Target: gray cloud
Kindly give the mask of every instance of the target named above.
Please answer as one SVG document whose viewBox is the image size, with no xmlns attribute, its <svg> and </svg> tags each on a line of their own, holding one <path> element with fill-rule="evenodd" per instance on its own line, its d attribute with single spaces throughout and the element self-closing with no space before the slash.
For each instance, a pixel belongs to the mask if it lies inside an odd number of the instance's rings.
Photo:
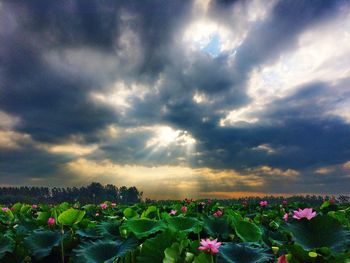
<svg viewBox="0 0 350 263">
<path fill-rule="evenodd" d="M 194 13 L 195 3 L 190 1 L 112 1 L 76 0 L 57 3 L 48 1 L 0 1 L 0 35 L 4 40 L 0 45 L 0 111 L 18 119 L 14 125 L 0 129 L 30 136 L 32 142 L 15 149 L 2 149 L 0 153 L 2 164 L 2 177 L 0 183 L 20 183 L 22 178 L 30 182 L 30 178 L 55 178 L 64 171 L 65 165 L 78 157 L 50 152 L 46 147 L 68 143 L 97 144 L 97 150 L 83 155 L 85 159 L 100 161 L 107 159 L 116 163 L 151 166 L 168 165 L 187 165 L 193 168 L 232 169 L 245 176 L 264 165 L 285 171 L 291 169 L 298 171 L 306 186 L 314 184 L 319 192 L 329 183 L 333 192 L 344 191 L 343 186 L 349 178 L 340 170 L 327 176 L 314 176 L 316 167 L 339 165 L 349 160 L 349 144 L 350 126 L 348 120 L 336 113 L 340 104 L 345 106 L 350 94 L 346 74 L 339 74 L 334 81 L 318 79 L 291 86 L 294 92 L 272 99 L 264 107 L 252 110 L 259 122 L 220 126 L 220 120 L 228 116 L 230 111 L 254 105 L 254 100 L 249 89 L 249 82 L 253 71 L 262 69 L 278 61 L 282 55 L 300 48 L 299 36 L 316 25 L 320 26 L 335 19 L 350 4 L 346 1 L 278 1 L 256 19 L 244 17 L 251 7 L 246 1 L 211 1 L 203 14 Z M 238 44 L 212 56 L 201 47 L 191 48 L 181 39 L 187 26 L 203 17 L 227 30 Z M 179 136 L 186 131 L 196 142 L 190 151 L 175 140 L 165 147 L 150 147 L 147 143 L 156 138 L 159 127 L 168 126 Z M 263 187 L 267 191 L 290 191 L 279 176 L 269 176 Z M 202 191 L 260 190 L 242 183 L 232 188 L 217 185 L 217 189 L 211 189 L 210 182 L 202 187 Z M 297 180 L 289 183 L 296 192 L 308 190 Z M 116 136 L 106 133 L 107 127 L 117 127 Z M 255 11 L 265 6 L 257 5 Z"/>
</svg>

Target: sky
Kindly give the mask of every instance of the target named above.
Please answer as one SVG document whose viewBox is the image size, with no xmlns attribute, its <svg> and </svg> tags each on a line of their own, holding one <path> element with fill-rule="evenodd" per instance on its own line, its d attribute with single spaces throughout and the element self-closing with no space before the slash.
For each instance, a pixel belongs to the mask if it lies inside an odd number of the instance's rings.
<svg viewBox="0 0 350 263">
<path fill-rule="evenodd" d="M 137 1 L 87 0 L 38 1 L 0 0 L 0 185 L 63 186 L 82 186 L 94 182 L 138 187 L 146 197 L 158 199 L 199 198 L 226 198 L 242 196 L 274 194 L 349 194 L 350 182 L 350 0 L 259 0 L 241 1 L 225 0 L 165 1 L 161 0 Z"/>
</svg>

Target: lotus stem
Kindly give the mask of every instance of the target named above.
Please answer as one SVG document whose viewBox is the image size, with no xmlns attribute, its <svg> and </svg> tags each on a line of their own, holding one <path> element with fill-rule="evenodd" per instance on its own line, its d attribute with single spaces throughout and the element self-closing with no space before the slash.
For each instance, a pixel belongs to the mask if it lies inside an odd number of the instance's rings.
<svg viewBox="0 0 350 263">
<path fill-rule="evenodd" d="M 63 241 L 64 237 L 64 229 L 62 224 L 61 227 L 61 255 L 62 263 L 64 263 L 64 245 Z"/>
</svg>

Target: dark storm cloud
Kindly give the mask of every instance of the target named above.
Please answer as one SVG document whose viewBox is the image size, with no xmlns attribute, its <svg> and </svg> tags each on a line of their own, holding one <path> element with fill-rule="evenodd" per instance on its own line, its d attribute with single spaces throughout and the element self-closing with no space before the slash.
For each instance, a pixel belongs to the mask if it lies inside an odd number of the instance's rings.
<svg viewBox="0 0 350 263">
<path fill-rule="evenodd" d="M 11 43 L 15 45 L 8 49 L 3 61 L 6 66 L 3 72 L 5 76 L 2 83 L 0 102 L 2 110 L 20 117 L 22 121 L 18 126 L 18 130 L 27 133 L 31 134 L 33 138 L 42 141 L 58 141 L 67 137 L 73 134 L 82 132 L 87 134 L 92 133 L 97 129 L 115 119 L 115 114 L 109 109 L 105 107 L 89 103 L 86 92 L 90 87 L 91 84 L 81 79 L 61 76 L 49 69 L 39 60 L 37 51 L 27 47 L 23 48 L 16 43 Z"/>
<path fill-rule="evenodd" d="M 303 176 L 298 180 L 283 180 L 276 178 L 269 180 L 265 191 L 272 193 L 288 193 L 292 194 L 296 192 L 295 188 L 301 193 L 308 193 L 312 192 L 320 194 L 349 193 L 348 186 L 350 182 L 350 178 L 346 172 L 342 171 L 329 173 L 326 175 L 319 175 L 312 171 L 303 171 Z"/>
<path fill-rule="evenodd" d="M 206 160 L 212 167 L 223 168 L 232 168 L 243 170 L 248 167 L 264 164 L 274 167 L 299 169 L 303 169 L 325 165 L 331 165 L 343 163 L 349 159 L 349 152 L 350 142 L 348 138 L 350 131 L 350 125 L 340 118 L 335 116 L 324 114 L 330 111 L 335 103 L 345 96 L 349 95 L 346 90 L 336 95 L 336 91 L 347 86 L 349 81 L 347 80 L 329 90 L 331 83 L 313 83 L 298 89 L 296 93 L 267 105 L 266 110 L 257 115 L 262 121 L 256 124 L 249 124 L 238 127 L 207 127 L 207 129 L 196 129 L 192 131 L 202 144 Z M 267 144 L 277 151 L 271 154 L 266 151 L 255 151 L 257 146 Z M 211 138 L 221 138 L 217 140 Z"/>
<path fill-rule="evenodd" d="M 75 41 L 88 44 L 94 42 L 93 37 L 105 45 L 107 40 L 101 35 L 89 35 L 88 18 L 82 18 L 78 27 L 79 13 L 75 18 L 75 13 L 68 5 L 56 6 L 55 2 L 39 1 L 27 2 L 15 1 L 2 3 L 16 19 L 13 32 L 7 34 L 1 50 L 1 65 L 3 76 L 1 80 L 1 95 L 0 99 L 1 109 L 20 117 L 21 122 L 17 130 L 31 134 L 34 139 L 41 141 L 58 141 L 77 133 L 91 134 L 101 126 L 115 120 L 115 114 L 108 108 L 90 103 L 86 93 L 92 86 L 91 80 L 55 71 L 43 60 L 43 53 L 49 48 L 67 45 Z M 99 28 L 97 30 L 111 37 L 109 33 Z M 90 12 L 84 9 L 82 15 Z M 8 25 L 2 24 L 3 28 Z M 86 4 L 87 9 L 91 8 Z"/>
<path fill-rule="evenodd" d="M 153 1 L 141 4 L 121 2 L 117 4 L 113 1 L 66 1 L 62 3 L 42 1 L 16 1 L 12 2 L 4 1 L 5 11 L 10 11 L 17 21 L 6 21 L 15 23 L 13 32 L 8 32 L 1 49 L 2 81 L 1 105 L 3 110 L 21 117 L 22 121 L 19 130 L 30 134 L 37 140 L 55 141 L 76 133 L 88 134 L 111 122 L 117 122 L 117 118 L 110 109 L 92 103 L 87 96 L 89 91 L 100 84 L 92 81 L 97 77 L 85 78 L 78 75 L 72 75 L 62 70 L 58 72 L 50 67 L 43 59 L 44 52 L 57 49 L 77 47 L 92 47 L 110 52 L 110 56 L 114 57 L 113 48 L 118 49 L 119 26 L 118 22 L 122 11 L 126 9 L 131 15 L 137 15 L 135 27 L 141 35 L 143 48 L 148 56 L 154 59 L 163 55 L 156 55 L 163 40 L 170 41 L 171 28 L 178 18 L 169 14 L 176 12 L 183 13 L 185 5 L 173 4 L 164 5 Z M 149 68 L 150 63 L 159 64 L 166 63 L 159 59 L 153 62 L 145 56 L 143 68 Z M 115 81 L 111 77 L 110 82 Z M 13 26 L 4 24 L 3 26 Z"/>
<path fill-rule="evenodd" d="M 45 37 L 46 44 L 60 46 L 65 45 L 69 46 L 74 45 L 89 45 L 107 48 L 112 48 L 114 43 L 115 37 L 118 33 L 118 15 L 116 15 L 118 10 L 118 3 L 115 1 L 97 1 L 91 0 L 83 1 L 79 0 L 75 1 L 59 1 L 61 2 L 38 0 L 32 1 L 8 1 L 15 9 L 20 11 L 25 17 L 21 19 L 25 30 L 29 30 L 33 33 Z"/>
<path fill-rule="evenodd" d="M 0 149 L 0 184 L 7 185 L 27 185 L 48 184 L 47 178 L 50 178 L 50 186 L 64 181 L 68 181 L 69 178 L 66 178 L 61 166 L 73 159 L 63 155 L 52 155 L 43 150 L 37 148 L 33 145 L 29 144 L 30 145 L 22 145 L 24 148 L 6 150 Z"/>
<path fill-rule="evenodd" d="M 137 18 L 131 23 L 131 28 L 140 34 L 141 41 L 144 52 L 143 62 L 138 73 L 142 74 L 148 74 L 157 76 L 164 68 L 167 64 L 171 62 L 168 54 L 171 50 L 172 42 L 177 40 L 176 30 L 187 22 L 188 14 L 191 10 L 192 2 L 188 1 L 171 1 L 150 0 L 141 2 L 135 1 L 125 1 L 124 6 L 126 10 L 132 14 L 136 14 Z"/>
<path fill-rule="evenodd" d="M 181 50 L 172 50 L 168 55 L 171 59 L 160 75 L 162 82 L 157 92 L 151 92 L 141 99 L 136 97 L 131 99 L 132 108 L 128 110 L 128 115 L 132 118 L 125 121 L 141 124 L 148 124 L 161 122 L 172 125 L 184 129 L 192 129 L 191 126 L 200 128 L 204 128 L 208 125 L 216 125 L 221 115 L 217 111 L 229 108 L 242 106 L 249 101 L 246 91 L 239 86 L 235 84 L 236 80 L 228 62 L 226 57 L 221 57 L 213 58 L 205 54 L 197 52 L 189 58 L 180 54 Z M 192 97 L 197 93 L 202 96 L 205 96 L 209 103 L 196 103 Z M 225 105 L 223 101 L 230 97 L 229 102 Z M 203 123 L 202 118 L 208 118 L 207 122 Z M 149 85 L 156 85 L 156 82 Z"/>
<path fill-rule="evenodd" d="M 228 109 L 237 108 L 249 102 L 249 98 L 246 92 L 246 82 L 252 68 L 267 61 L 272 62 L 283 52 L 294 47 L 298 34 L 318 21 L 324 21 L 337 11 L 341 1 L 299 1 L 293 2 L 281 1 L 273 8 L 271 16 L 257 26 L 253 26 L 244 42 L 238 47 L 236 56 L 232 65 L 230 63 L 230 54 L 221 54 L 216 59 L 202 53 L 192 54 L 191 60 L 187 60 L 173 50 L 163 58 L 171 57 L 173 59 L 167 61 L 167 68 L 162 72 L 166 77 L 165 83 L 161 90 L 161 97 L 157 99 L 169 109 L 163 118 L 181 127 L 191 124 L 199 128 L 203 128 L 208 125 L 201 122 L 202 118 L 208 117 L 213 123 L 217 123 L 218 117 L 216 112 Z M 230 21 L 232 14 L 228 12 L 228 6 L 232 7 L 237 1 L 215 1 L 209 6 L 215 10 L 214 19 Z M 201 92 L 214 102 L 201 107 L 191 99 L 196 90 Z M 142 115 L 147 106 L 147 102 L 141 102 L 139 110 L 139 104 L 135 104 L 134 112 Z M 154 107 L 154 99 L 151 99 L 150 108 Z M 298 17 L 296 22 L 293 17 Z"/>
</svg>

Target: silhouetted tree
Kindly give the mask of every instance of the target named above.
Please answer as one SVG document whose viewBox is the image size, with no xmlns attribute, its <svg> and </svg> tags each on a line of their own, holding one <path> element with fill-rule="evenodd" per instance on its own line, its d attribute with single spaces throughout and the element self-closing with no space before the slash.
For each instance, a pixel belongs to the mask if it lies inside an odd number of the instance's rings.
<svg viewBox="0 0 350 263">
<path fill-rule="evenodd" d="M 79 202 L 83 204 L 90 203 L 100 203 L 105 201 L 109 201 L 123 203 L 136 203 L 141 201 L 142 197 L 142 193 L 135 187 L 129 187 L 123 186 L 119 189 L 115 185 L 109 184 L 105 186 L 96 182 L 94 182 L 85 187 L 71 187 L 61 188 L 55 187 L 51 188 L 45 187 L 4 187 L 0 188 L 0 204 L 9 204 L 17 202 L 36 203 L 58 203 L 66 201 L 67 202 Z"/>
</svg>

